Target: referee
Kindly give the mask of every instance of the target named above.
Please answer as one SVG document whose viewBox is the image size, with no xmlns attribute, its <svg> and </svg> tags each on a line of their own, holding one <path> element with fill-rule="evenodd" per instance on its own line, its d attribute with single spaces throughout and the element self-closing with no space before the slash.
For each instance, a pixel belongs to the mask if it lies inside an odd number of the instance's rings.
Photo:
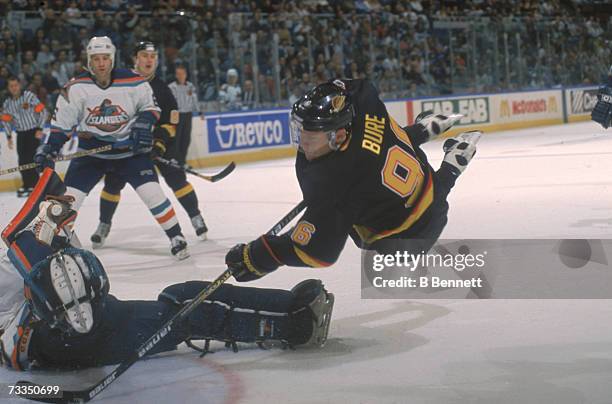
<svg viewBox="0 0 612 404">
<path fill-rule="evenodd" d="M 178 65 L 175 69 L 175 75 L 176 81 L 172 82 L 169 87 L 177 101 L 179 113 L 179 119 L 176 131 L 176 156 L 180 164 L 185 164 L 187 152 L 191 141 L 192 119 L 192 113 L 199 110 L 199 104 L 196 89 L 192 82 L 187 81 L 187 72 L 186 67 L 182 65 Z"/>
<path fill-rule="evenodd" d="M 47 112 L 45 107 L 33 93 L 27 90 L 22 92 L 21 84 L 18 78 L 14 77 L 9 77 L 7 84 L 7 88 L 10 95 L 3 103 L 3 110 L 1 115 L 1 119 L 9 139 L 13 126 L 17 134 L 17 149 L 19 165 L 32 163 L 35 152 L 43 135 L 42 129 L 47 118 Z M 35 169 L 21 171 L 23 185 L 17 192 L 18 196 L 28 196 L 31 192 L 38 180 L 38 175 Z"/>
</svg>

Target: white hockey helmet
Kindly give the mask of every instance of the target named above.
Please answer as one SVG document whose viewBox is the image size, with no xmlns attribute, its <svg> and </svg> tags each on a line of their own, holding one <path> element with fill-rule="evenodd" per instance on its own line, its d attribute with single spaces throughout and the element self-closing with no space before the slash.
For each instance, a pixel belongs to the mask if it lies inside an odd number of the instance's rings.
<svg viewBox="0 0 612 404">
<path fill-rule="evenodd" d="M 110 38 L 106 36 L 100 37 L 92 37 L 88 43 L 86 48 L 87 58 L 87 66 L 90 71 L 92 70 L 91 65 L 91 56 L 98 54 L 106 54 L 110 55 L 111 61 L 111 68 L 114 67 L 115 55 L 116 49 Z"/>
</svg>

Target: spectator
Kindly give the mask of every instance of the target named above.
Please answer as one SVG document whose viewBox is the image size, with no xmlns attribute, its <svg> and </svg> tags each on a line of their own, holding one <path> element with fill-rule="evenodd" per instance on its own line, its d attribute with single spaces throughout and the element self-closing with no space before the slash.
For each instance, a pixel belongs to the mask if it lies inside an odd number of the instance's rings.
<svg viewBox="0 0 612 404">
<path fill-rule="evenodd" d="M 40 45 L 40 50 L 37 54 L 36 59 L 37 70 L 42 71 L 46 70 L 47 66 L 55 60 L 55 56 L 50 51 L 49 45 L 45 43 Z"/>
<path fill-rule="evenodd" d="M 258 81 L 257 81 L 259 89 L 259 100 L 260 104 L 271 104 L 274 100 L 273 93 L 270 86 L 272 83 L 270 78 L 262 73 L 258 74 Z"/>
<path fill-rule="evenodd" d="M 254 88 L 252 80 L 245 80 L 244 85 L 241 102 L 243 111 L 254 108 L 255 104 L 255 95 Z"/>
<path fill-rule="evenodd" d="M 229 110 L 235 110 L 240 109 L 241 91 L 240 85 L 238 83 L 238 73 L 236 69 L 230 67 L 226 74 L 226 82 L 221 87 L 219 91 L 219 99 L 222 104 Z"/>
<path fill-rule="evenodd" d="M 69 79 L 73 77 L 74 73 L 74 63 L 68 60 L 67 53 L 64 49 L 58 53 L 57 64 L 58 82 L 62 87 Z"/>
</svg>

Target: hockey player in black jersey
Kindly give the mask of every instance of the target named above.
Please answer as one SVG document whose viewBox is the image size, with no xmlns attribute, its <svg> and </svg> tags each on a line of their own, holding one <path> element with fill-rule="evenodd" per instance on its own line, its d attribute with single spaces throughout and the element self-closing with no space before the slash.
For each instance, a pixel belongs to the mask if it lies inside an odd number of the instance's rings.
<svg viewBox="0 0 612 404">
<path fill-rule="evenodd" d="M 111 295 L 109 280 L 102 264 L 93 253 L 71 246 L 76 240 L 71 229 L 77 213 L 71 208 L 75 198 L 64 194 L 66 188 L 57 174 L 48 167 L 43 172 L 36 187 L 22 208 L 1 233 L 6 248 L 0 246 L 0 364 L 16 370 L 51 369 L 69 369 L 114 364 L 133 357 L 137 349 L 207 286 L 209 282 L 193 281 L 167 286 L 156 300 L 120 300 Z M 183 341 L 196 348 L 193 340 L 218 340 L 236 349 L 239 342 L 260 344 L 269 341 L 278 341 L 290 346 L 321 346 L 325 343 L 333 306 L 333 295 L 327 292 L 320 280 L 310 279 L 301 282 L 291 290 L 251 288 L 222 285 L 180 323 L 175 323 L 147 354 L 174 350 Z"/>
<path fill-rule="evenodd" d="M 427 112 L 420 115 L 414 125 L 403 128 L 390 116 L 372 84 L 364 80 L 335 80 L 315 87 L 295 103 L 292 110 L 292 137 L 299 146 L 296 162 L 296 173 L 307 207 L 306 212 L 290 231 L 280 236 L 262 236 L 247 244 L 237 244 L 226 254 L 226 263 L 234 269 L 234 276 L 239 281 L 248 281 L 260 278 L 283 265 L 294 266 L 325 267 L 335 263 L 349 235 L 359 247 L 383 252 L 401 249 L 416 254 L 429 251 L 446 225 L 448 208 L 447 195 L 474 155 L 481 132 L 467 132 L 444 142 L 445 158 L 438 172 L 429 165 L 420 145 L 440 135 L 460 119 L 462 115 L 442 116 Z"/>
<path fill-rule="evenodd" d="M 594 107 L 591 116 L 592 120 L 601 124 L 604 129 L 606 129 L 612 125 L 612 66 L 610 66 L 607 81 L 599 90 L 597 97 L 598 101 Z"/>
<path fill-rule="evenodd" d="M 151 153 L 153 158 L 160 156 L 170 161 L 176 158 L 175 141 L 176 125 L 178 121 L 178 109 L 176 99 L 165 82 L 155 75 L 158 63 L 158 50 L 154 43 L 146 41 L 137 43 L 133 53 L 135 71 L 148 80 L 161 111 L 161 116 L 153 132 L 154 139 Z M 197 236 L 205 241 L 208 230 L 198 206 L 198 199 L 193 187 L 187 180 L 185 172 L 161 163 L 155 163 L 157 168 L 189 216 Z M 93 249 L 102 247 L 110 231 L 112 220 L 120 199 L 121 190 L 125 187 L 126 181 L 113 173 L 109 173 L 105 176 L 104 185 L 100 199 L 100 221 L 95 232 L 91 237 Z"/>
</svg>

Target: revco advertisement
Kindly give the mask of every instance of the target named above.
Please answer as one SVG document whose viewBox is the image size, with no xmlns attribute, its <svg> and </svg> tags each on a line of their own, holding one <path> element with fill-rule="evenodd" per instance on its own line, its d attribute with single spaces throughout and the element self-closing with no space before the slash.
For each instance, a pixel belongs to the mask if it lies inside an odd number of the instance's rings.
<svg viewBox="0 0 612 404">
<path fill-rule="evenodd" d="M 290 145 L 289 122 L 289 114 L 287 110 L 266 112 L 262 111 L 254 113 L 217 115 L 206 117 L 209 148 L 210 153 L 245 150 L 266 147 Z"/>
</svg>

